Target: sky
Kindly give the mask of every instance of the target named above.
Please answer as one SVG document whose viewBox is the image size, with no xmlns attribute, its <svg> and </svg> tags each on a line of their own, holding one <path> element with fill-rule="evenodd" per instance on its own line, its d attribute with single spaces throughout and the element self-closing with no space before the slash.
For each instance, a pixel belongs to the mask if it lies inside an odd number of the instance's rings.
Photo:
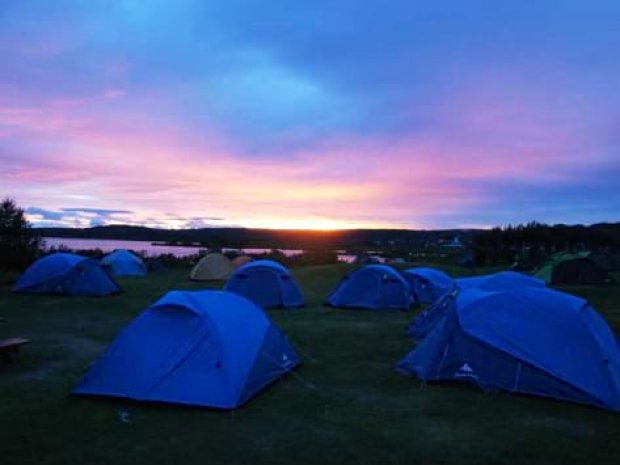
<svg viewBox="0 0 620 465">
<path fill-rule="evenodd" d="M 620 3 L 616 0 L 419 0 L 315 0 L 309 3 L 277 0 L 53 0 L 3 0 L 0 4 L 0 195 L 14 197 L 34 225 L 82 227 L 121 223 L 170 228 L 225 226 L 284 228 L 462 228 L 512 224 L 534 220 L 550 223 L 590 223 L 620 220 Z"/>
</svg>

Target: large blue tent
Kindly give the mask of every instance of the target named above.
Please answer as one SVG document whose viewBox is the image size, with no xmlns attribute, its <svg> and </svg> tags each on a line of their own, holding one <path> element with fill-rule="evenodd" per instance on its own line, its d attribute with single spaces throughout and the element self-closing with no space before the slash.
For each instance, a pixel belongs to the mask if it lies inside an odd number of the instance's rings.
<svg viewBox="0 0 620 465">
<path fill-rule="evenodd" d="M 407 336 L 421 338 L 427 335 L 444 316 L 448 310 L 455 305 L 457 299 L 466 300 L 471 298 L 476 295 L 475 291 L 478 290 L 482 292 L 495 292 L 499 291 L 532 287 L 538 288 L 545 287 L 545 281 L 521 273 L 510 271 L 505 271 L 492 274 L 461 278 L 455 280 L 456 286 L 450 292 L 422 311 L 409 326 L 407 332 Z M 463 295 L 458 296 L 459 292 Z"/>
<path fill-rule="evenodd" d="M 147 268 L 141 259 L 130 251 L 122 249 L 119 249 L 105 256 L 100 262 L 111 271 L 114 276 L 146 276 L 147 272 Z"/>
<path fill-rule="evenodd" d="M 451 291 L 455 287 L 455 282 L 449 275 L 442 271 L 434 268 L 424 267 L 406 269 L 403 273 L 403 276 L 411 285 L 416 302 L 424 304 L 432 304 Z"/>
<path fill-rule="evenodd" d="M 113 396 L 143 401 L 156 401 L 228 409 L 238 408 L 268 385 L 300 364 L 300 359 L 286 337 L 261 309 L 248 300 L 235 294 L 222 291 L 170 291 L 127 326 L 74 390 L 74 394 Z"/>
<path fill-rule="evenodd" d="M 601 316 L 583 299 L 547 288 L 530 288 L 486 293 L 478 289 L 464 292 L 457 304 L 421 343 L 397 365 L 401 372 L 412 374 L 425 381 L 457 380 L 470 382 L 487 391 L 497 390 L 548 397 L 593 405 L 620 411 L 620 354 L 616 338 Z"/>
<path fill-rule="evenodd" d="M 421 313 L 419 313 L 409 325 L 405 334 L 409 337 L 423 338 L 438 324 L 449 310 L 455 305 L 457 297 L 464 293 L 459 292 L 458 288 L 454 288 L 451 292 L 443 296 L 438 300 L 424 309 Z"/>
<path fill-rule="evenodd" d="M 240 267 L 230 276 L 225 285 L 225 290 L 244 296 L 262 308 L 289 308 L 302 307 L 304 303 L 303 296 L 299 287 L 289 270 L 280 263 L 270 260 L 254 260 Z"/>
<path fill-rule="evenodd" d="M 42 294 L 55 294 L 85 296 L 102 296 L 120 292 L 120 287 L 105 271 L 97 260 L 70 253 L 54 253 L 41 258 L 32 264 L 20 277 L 13 288 L 14 292 Z"/>
<path fill-rule="evenodd" d="M 335 307 L 368 309 L 373 310 L 408 310 L 414 302 L 413 294 L 409 283 L 392 267 L 385 265 L 368 265 L 351 272 L 342 279 L 327 298 L 326 305 Z"/>
<path fill-rule="evenodd" d="M 478 288 L 491 291 L 517 289 L 527 287 L 545 287 L 545 281 L 541 279 L 518 272 L 512 271 L 503 271 L 492 274 L 459 278 L 455 280 L 457 285 L 461 288 Z"/>
</svg>

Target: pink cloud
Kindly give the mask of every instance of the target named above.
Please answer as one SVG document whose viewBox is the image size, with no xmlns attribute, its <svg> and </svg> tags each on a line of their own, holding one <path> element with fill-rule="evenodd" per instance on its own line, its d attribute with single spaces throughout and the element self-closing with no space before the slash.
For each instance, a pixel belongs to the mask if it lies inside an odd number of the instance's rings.
<svg viewBox="0 0 620 465">
<path fill-rule="evenodd" d="M 305 150 L 294 151 L 288 158 L 250 158 L 238 152 L 226 136 L 206 126 L 201 135 L 190 134 L 179 120 L 159 118 L 147 111 L 148 101 L 132 100 L 135 106 L 108 106 L 126 95 L 119 89 L 110 89 L 87 99 L 53 100 L 38 106 L 21 107 L 4 104 L 0 95 L 0 138 L 19 136 L 32 140 L 40 152 L 37 160 L 29 159 L 0 174 L 4 187 L 19 193 L 28 204 L 57 208 L 67 205 L 68 200 L 85 196 L 91 207 L 126 208 L 139 212 L 139 216 L 172 225 L 160 213 L 169 209 L 182 216 L 216 215 L 232 223 L 253 226 L 322 227 L 385 226 L 432 226 L 435 217 L 480 208 L 490 194 L 483 181 L 526 178 L 548 183 L 561 182 L 590 161 L 582 156 L 593 147 L 588 132 L 581 129 L 573 114 L 559 114 L 536 97 L 505 94 L 501 89 L 475 88 L 453 96 L 435 106 L 437 126 L 405 136 L 377 137 L 354 136 L 329 138 Z"/>
</svg>

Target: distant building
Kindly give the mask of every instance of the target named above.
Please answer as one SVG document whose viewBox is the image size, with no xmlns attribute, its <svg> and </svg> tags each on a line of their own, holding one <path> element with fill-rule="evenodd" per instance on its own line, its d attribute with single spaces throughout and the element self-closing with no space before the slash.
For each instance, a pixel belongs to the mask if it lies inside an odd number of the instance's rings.
<svg viewBox="0 0 620 465">
<path fill-rule="evenodd" d="M 443 244 L 444 247 L 461 248 L 465 246 L 464 245 L 460 240 L 459 237 L 455 236 L 450 242 Z"/>
</svg>

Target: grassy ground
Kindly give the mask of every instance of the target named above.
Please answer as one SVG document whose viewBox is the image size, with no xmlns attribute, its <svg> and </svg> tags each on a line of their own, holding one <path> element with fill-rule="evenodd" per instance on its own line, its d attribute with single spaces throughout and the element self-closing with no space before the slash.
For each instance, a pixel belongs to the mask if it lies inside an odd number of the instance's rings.
<svg viewBox="0 0 620 465">
<path fill-rule="evenodd" d="M 539 398 L 484 393 L 464 386 L 423 386 L 415 380 L 398 375 L 392 367 L 412 346 L 403 335 L 412 313 L 377 313 L 324 309 L 320 303 L 346 269 L 344 265 L 302 268 L 295 271 L 310 305 L 304 310 L 270 312 L 305 358 L 305 365 L 234 412 L 72 397 L 68 393 L 122 327 L 168 289 L 197 289 L 205 286 L 186 280 L 187 271 L 170 271 L 143 279 L 123 279 L 124 294 L 107 298 L 72 298 L 11 295 L 5 284 L 0 289 L 0 337 L 25 336 L 34 341 L 20 353 L 17 364 L 0 368 L 0 464 L 13 464 L 217 464 L 412 464 L 451 464 L 474 463 L 503 464 L 549 464 L 620 463 L 620 414 Z M 620 286 L 569 289 L 590 299 L 620 335 Z M 128 411 L 130 423 L 120 422 L 120 411 Z"/>
</svg>

